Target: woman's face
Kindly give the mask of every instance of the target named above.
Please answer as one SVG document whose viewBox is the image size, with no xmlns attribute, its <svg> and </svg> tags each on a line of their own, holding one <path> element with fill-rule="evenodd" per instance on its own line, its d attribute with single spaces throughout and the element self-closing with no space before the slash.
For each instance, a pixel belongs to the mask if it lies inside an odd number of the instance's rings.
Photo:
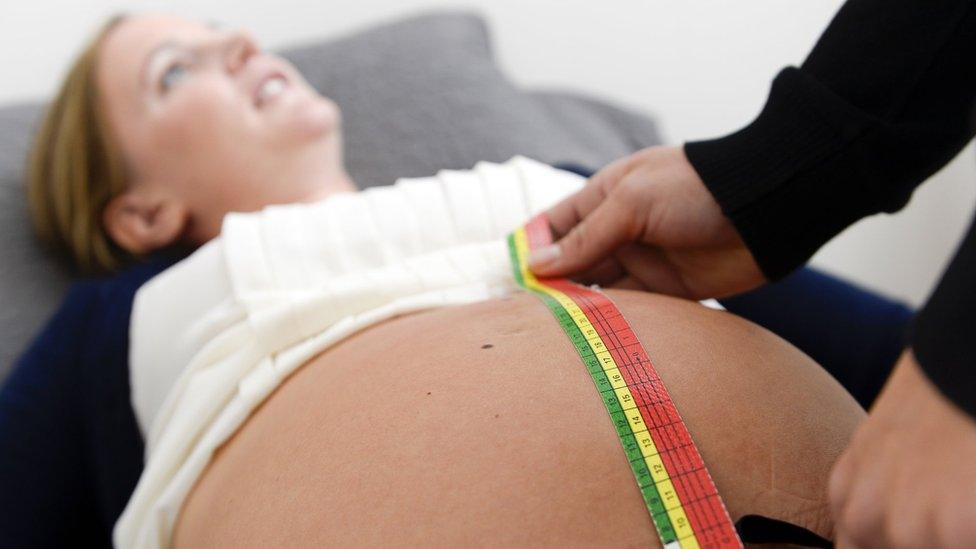
<svg viewBox="0 0 976 549">
<path fill-rule="evenodd" d="M 128 17 L 111 30 L 100 46 L 96 77 L 101 106 L 107 117 L 114 142 L 120 147 L 130 173 L 131 191 L 184 205 L 187 223 L 181 237 L 201 244 L 218 234 L 223 215 L 230 211 L 253 211 L 270 204 L 315 200 L 336 192 L 353 190 L 341 163 L 340 109 L 330 100 L 319 95 L 286 60 L 260 50 L 248 33 L 223 31 L 201 24 L 167 15 Z"/>
</svg>

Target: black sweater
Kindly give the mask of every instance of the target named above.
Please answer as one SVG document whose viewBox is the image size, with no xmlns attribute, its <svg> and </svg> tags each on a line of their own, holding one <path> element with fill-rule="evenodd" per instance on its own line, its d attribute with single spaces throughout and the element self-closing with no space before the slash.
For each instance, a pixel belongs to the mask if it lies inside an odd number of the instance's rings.
<svg viewBox="0 0 976 549">
<path fill-rule="evenodd" d="M 740 131 L 718 139 L 685 144 L 687 156 L 743 238 L 768 278 L 777 280 L 807 261 L 821 245 L 862 216 L 902 209 L 917 186 L 955 156 L 974 137 L 974 99 L 976 95 L 976 2 L 965 0 L 850 0 L 843 6 L 801 67 L 787 67 L 775 78 L 766 105 L 757 119 Z M 976 415 L 976 230 L 973 224 L 930 299 L 914 321 L 910 345 L 923 369 L 944 394 L 971 415 Z"/>
</svg>

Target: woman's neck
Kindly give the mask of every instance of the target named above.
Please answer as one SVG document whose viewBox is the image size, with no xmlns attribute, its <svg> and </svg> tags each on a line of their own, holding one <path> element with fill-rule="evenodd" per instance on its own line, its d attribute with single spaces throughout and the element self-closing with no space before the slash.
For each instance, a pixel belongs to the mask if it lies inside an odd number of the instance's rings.
<svg viewBox="0 0 976 549">
<path fill-rule="evenodd" d="M 313 202 L 321 200 L 338 193 L 355 192 L 359 190 L 355 183 L 344 168 L 340 167 L 331 173 L 326 174 L 322 174 L 315 178 L 317 184 L 313 184 L 305 198 L 298 200 L 301 202 Z"/>
</svg>

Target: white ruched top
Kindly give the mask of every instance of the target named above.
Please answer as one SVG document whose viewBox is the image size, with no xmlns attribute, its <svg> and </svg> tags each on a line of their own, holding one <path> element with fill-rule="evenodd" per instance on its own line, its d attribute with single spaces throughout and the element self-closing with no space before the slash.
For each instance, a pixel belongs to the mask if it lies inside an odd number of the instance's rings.
<svg viewBox="0 0 976 549">
<path fill-rule="evenodd" d="M 515 292 L 506 240 L 508 234 L 535 214 L 582 187 L 584 178 L 519 156 L 504 164 L 480 163 L 469 171 L 441 171 L 435 177 L 398 180 L 394 185 L 332 196 L 320 202 L 271 206 L 259 212 L 227 214 L 220 236 L 146 283 L 136 294 L 130 324 L 130 374 L 133 406 L 146 442 L 146 465 L 136 489 L 113 531 L 117 547 L 167 547 L 184 499 L 211 458 L 212 453 L 285 378 L 312 357 L 351 334 L 390 317 L 424 309 L 475 302 Z"/>
</svg>

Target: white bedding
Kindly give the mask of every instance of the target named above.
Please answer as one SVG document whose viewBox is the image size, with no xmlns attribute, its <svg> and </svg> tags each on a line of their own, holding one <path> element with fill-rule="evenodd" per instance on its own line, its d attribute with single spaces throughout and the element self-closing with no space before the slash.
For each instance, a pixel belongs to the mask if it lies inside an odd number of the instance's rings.
<svg viewBox="0 0 976 549">
<path fill-rule="evenodd" d="M 117 547 L 167 547 L 183 501 L 217 447 L 230 436 L 283 379 L 316 354 L 354 332 L 391 317 L 413 311 L 485 300 L 515 291 L 505 236 L 528 218 L 583 186 L 583 178 L 519 156 L 503 164 L 480 163 L 471 171 L 443 171 L 431 178 L 401 179 L 393 186 L 334 196 L 318 203 L 271 206 L 258 213 L 226 215 L 220 236 L 142 286 L 135 297 L 130 328 L 130 369 L 133 405 L 146 442 L 146 467 L 135 491 L 113 532 Z"/>
</svg>

